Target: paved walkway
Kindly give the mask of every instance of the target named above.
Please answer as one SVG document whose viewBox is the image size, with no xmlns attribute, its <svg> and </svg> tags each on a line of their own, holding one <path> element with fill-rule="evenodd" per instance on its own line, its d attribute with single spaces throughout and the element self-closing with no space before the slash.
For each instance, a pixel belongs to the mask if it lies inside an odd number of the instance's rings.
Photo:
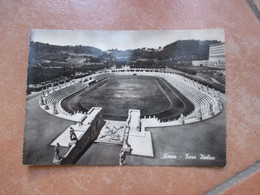
<svg viewBox="0 0 260 195">
<path fill-rule="evenodd" d="M 24 155 L 23 160 L 24 164 L 33 165 L 41 165 L 52 164 L 54 153 L 54 146 L 51 146 L 51 143 L 70 125 L 75 124 L 74 122 L 59 118 L 52 115 L 48 113 L 41 109 L 38 103 L 40 93 L 27 96 L 26 119 L 25 123 L 24 142 Z M 117 145 L 97 144 L 92 144 L 79 160 L 76 164 L 101 165 L 119 165 L 119 154 L 121 146 Z"/>
<path fill-rule="evenodd" d="M 34 94 L 27 97 L 25 128 L 24 137 L 24 149 L 23 160 L 24 164 L 31 164 L 35 165 L 46 164 L 52 164 L 54 153 L 54 147 L 49 145 L 57 138 L 58 134 L 59 135 L 70 125 L 74 124 L 74 122 L 55 117 L 41 109 L 38 103 L 39 99 L 39 94 Z"/>
<path fill-rule="evenodd" d="M 126 161 L 128 165 L 175 165 L 179 166 L 183 165 L 192 166 L 190 165 L 221 166 L 225 165 L 225 138 L 226 134 L 225 117 L 225 109 L 220 114 L 212 118 L 202 122 L 182 126 L 151 128 L 146 129 L 152 133 L 153 148 L 155 156 L 153 157 L 127 156 Z M 54 146 L 49 145 L 70 125 L 75 124 L 74 122 L 62 119 L 49 114 L 40 108 L 38 103 L 39 99 L 39 94 L 35 94 L 27 97 L 26 124 L 25 124 L 24 161 L 25 164 L 52 164 L 54 152 Z M 92 144 L 79 160 L 76 164 L 93 164 L 100 165 L 104 164 L 111 165 L 117 165 L 119 161 L 119 152 L 121 147 L 116 145 L 98 144 Z M 198 158 L 200 154 L 209 155 L 216 158 L 212 161 L 208 160 L 199 160 Z M 197 155 L 197 159 L 190 160 L 184 159 L 187 153 L 190 155 Z M 172 159 L 174 155 L 176 155 L 176 159 Z"/>
<path fill-rule="evenodd" d="M 150 131 L 152 135 L 154 154 L 153 158 L 146 157 L 132 156 L 127 156 L 126 161 L 128 165 L 164 165 L 187 166 L 224 166 L 226 162 L 225 158 L 226 146 L 225 148 L 226 132 L 225 109 L 225 103 L 224 108 L 220 114 L 214 117 L 201 122 L 185 125 L 179 126 L 161 127 L 147 128 L 146 130 Z M 215 160 L 206 160 L 198 159 L 201 157 L 200 154 L 207 156 L 215 157 Z M 186 159 L 187 154 L 190 156 L 196 156 L 196 159 Z M 225 102 L 225 96 L 224 99 Z"/>
</svg>

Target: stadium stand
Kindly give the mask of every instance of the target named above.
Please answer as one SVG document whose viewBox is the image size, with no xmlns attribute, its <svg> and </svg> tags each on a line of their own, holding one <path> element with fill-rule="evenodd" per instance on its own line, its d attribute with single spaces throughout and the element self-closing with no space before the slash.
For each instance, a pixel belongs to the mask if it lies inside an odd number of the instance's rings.
<svg viewBox="0 0 260 195">
<path fill-rule="evenodd" d="M 54 91 L 49 95 L 46 97 L 46 103 L 49 105 L 53 105 L 53 103 L 57 103 L 62 99 L 67 96 L 80 90 L 88 86 L 85 84 L 79 83 L 75 83 L 75 84 L 61 89 L 56 91 Z"/>
<path fill-rule="evenodd" d="M 168 82 L 174 87 L 194 105 L 194 110 L 190 113 L 185 116 L 181 115 L 179 120 L 174 120 L 162 121 L 154 116 L 145 116 L 142 120 L 143 124 L 147 123 L 143 121 L 150 121 L 150 124 L 155 124 L 159 126 L 177 125 L 190 123 L 195 122 L 206 119 L 212 117 L 222 111 L 222 105 L 219 96 L 220 92 L 219 92 L 213 88 L 213 89 L 183 75 L 170 72 L 164 70 L 142 69 L 134 69 L 126 70 L 113 70 L 100 72 L 92 75 L 87 76 L 76 81 L 65 84 L 61 87 L 60 85 L 42 92 L 42 97 L 44 97 L 40 99 L 40 104 L 44 109 L 43 104 L 44 104 L 51 108 L 56 104 L 58 110 L 62 110 L 66 114 L 66 111 L 62 109 L 60 104 L 61 100 L 87 87 L 94 82 L 98 82 L 106 78 L 111 74 L 132 74 L 152 76 L 164 78 Z M 67 113 L 68 115 L 72 114 Z"/>
<path fill-rule="evenodd" d="M 206 119 L 212 117 L 217 114 L 222 110 L 222 105 L 220 101 L 218 96 L 219 92 L 209 87 L 199 83 L 193 80 L 182 75 L 168 72 L 164 70 L 160 71 L 148 70 L 139 69 L 141 70 L 134 69 L 130 71 L 121 72 L 123 71 L 116 71 L 115 74 L 129 74 L 147 75 L 160 77 L 166 80 L 181 93 L 188 99 L 192 102 L 194 106 L 194 110 L 189 114 L 185 116 L 181 116 L 179 120 L 176 120 L 164 122 L 160 121 L 156 116 L 149 118 L 149 116 L 145 117 L 147 119 L 142 119 L 142 121 L 148 120 L 149 122 L 146 124 L 153 124 L 157 126 L 161 126 L 176 125 L 184 124 L 195 122 Z"/>
<path fill-rule="evenodd" d="M 56 104 L 64 98 L 81 90 L 86 87 L 87 87 L 93 82 L 97 82 L 107 77 L 107 75 L 105 74 L 98 74 L 96 75 L 88 76 L 84 78 L 73 84 L 70 82 L 66 84 L 62 85 L 64 86 L 59 85 L 55 88 L 45 90 L 47 91 L 45 92 L 44 92 L 47 96 L 45 98 L 47 105 L 52 106 L 50 105 Z M 52 91 L 52 94 L 51 92 L 48 96 L 47 93 L 47 92 Z M 56 89 L 56 92 L 55 90 Z"/>
</svg>

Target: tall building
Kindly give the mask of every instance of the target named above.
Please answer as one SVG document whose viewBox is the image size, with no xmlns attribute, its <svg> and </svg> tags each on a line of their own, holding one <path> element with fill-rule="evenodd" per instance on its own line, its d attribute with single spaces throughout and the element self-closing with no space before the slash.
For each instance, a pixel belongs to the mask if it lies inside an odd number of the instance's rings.
<svg viewBox="0 0 260 195">
<path fill-rule="evenodd" d="M 218 44 L 214 44 L 210 45 L 209 51 L 209 55 L 208 66 L 221 67 L 225 67 L 225 48 L 224 43 L 216 43 Z"/>
</svg>

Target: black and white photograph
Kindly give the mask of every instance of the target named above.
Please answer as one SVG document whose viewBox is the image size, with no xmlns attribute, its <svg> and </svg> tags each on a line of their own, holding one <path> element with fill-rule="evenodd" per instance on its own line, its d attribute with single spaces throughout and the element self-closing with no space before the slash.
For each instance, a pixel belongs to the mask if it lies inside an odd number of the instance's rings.
<svg viewBox="0 0 260 195">
<path fill-rule="evenodd" d="M 23 154 L 23 165 L 85 165 L 140 166 L 183 166 L 224 167 L 226 163 L 226 112 L 225 77 L 226 73 L 225 48 L 225 37 L 223 29 L 204 29 L 202 30 L 138 30 L 116 31 L 78 30 L 31 30 L 29 49 L 28 72 L 26 98 L 26 109 Z"/>
</svg>

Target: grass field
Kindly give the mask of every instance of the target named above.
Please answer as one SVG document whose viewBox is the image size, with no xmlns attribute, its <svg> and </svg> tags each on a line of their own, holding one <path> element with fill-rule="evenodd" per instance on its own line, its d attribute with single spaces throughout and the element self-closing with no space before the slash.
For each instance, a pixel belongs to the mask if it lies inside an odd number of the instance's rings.
<svg viewBox="0 0 260 195">
<path fill-rule="evenodd" d="M 127 118 L 129 109 L 137 109 L 141 110 L 141 115 L 144 116 L 155 115 L 162 119 L 178 118 L 181 113 L 187 113 L 192 111 L 193 105 L 175 89 L 163 79 L 155 77 L 147 76 L 125 75 L 114 75 L 106 79 L 95 84 L 79 93 L 73 95 L 65 99 L 62 103 L 63 107 L 70 112 L 78 111 L 87 111 L 93 106 L 103 107 L 104 119 L 120 120 L 124 120 Z"/>
</svg>

